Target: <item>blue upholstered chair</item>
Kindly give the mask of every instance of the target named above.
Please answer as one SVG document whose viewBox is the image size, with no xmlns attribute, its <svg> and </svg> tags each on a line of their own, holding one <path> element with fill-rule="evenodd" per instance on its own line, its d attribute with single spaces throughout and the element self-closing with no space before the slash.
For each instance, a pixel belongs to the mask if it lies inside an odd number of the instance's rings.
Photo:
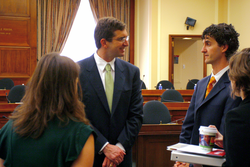
<svg viewBox="0 0 250 167">
<path fill-rule="evenodd" d="M 167 123 L 171 122 L 171 118 L 170 113 L 168 109 L 163 103 L 159 101 L 154 100 L 152 101 L 148 101 L 143 107 L 143 124 L 154 124 Z"/>
</svg>

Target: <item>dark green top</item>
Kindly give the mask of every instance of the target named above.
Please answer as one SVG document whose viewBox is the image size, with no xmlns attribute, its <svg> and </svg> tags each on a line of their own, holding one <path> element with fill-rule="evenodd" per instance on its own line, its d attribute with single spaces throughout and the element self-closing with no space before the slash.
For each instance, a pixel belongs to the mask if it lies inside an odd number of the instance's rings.
<svg viewBox="0 0 250 167">
<path fill-rule="evenodd" d="M 13 122 L 12 120 L 8 121 L 5 125 L 0 131 L 0 158 L 5 159 L 4 165 L 7 167 L 64 167 L 71 166 L 74 160 L 76 160 L 90 134 L 93 133 L 93 129 L 88 125 L 81 122 L 75 122 L 70 119 L 69 123 L 65 126 L 60 125 L 60 120 L 56 118 L 48 123 L 48 128 L 46 128 L 44 132 L 38 139 L 34 139 L 30 137 L 21 137 L 13 131 L 12 126 Z"/>
</svg>

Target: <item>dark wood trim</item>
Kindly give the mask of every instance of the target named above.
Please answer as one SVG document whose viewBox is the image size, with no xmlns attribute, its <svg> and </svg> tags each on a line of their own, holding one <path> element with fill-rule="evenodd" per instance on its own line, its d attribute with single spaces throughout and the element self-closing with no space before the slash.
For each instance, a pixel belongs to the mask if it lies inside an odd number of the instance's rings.
<svg viewBox="0 0 250 167">
<path fill-rule="evenodd" d="M 153 100 L 157 100 L 159 101 L 161 100 L 161 96 L 165 90 L 158 90 L 142 89 L 142 94 L 144 101 L 145 102 Z M 182 96 L 185 102 L 187 102 L 191 101 L 191 100 L 194 90 L 190 89 L 186 90 L 177 90 Z"/>
<path fill-rule="evenodd" d="M 135 18 L 135 0 L 130 0 L 130 35 L 129 39 L 130 37 L 129 42 L 130 46 L 129 55 L 129 62 L 132 64 L 134 64 L 134 31 L 135 27 L 134 29 L 135 22 L 134 24 Z"/>
<path fill-rule="evenodd" d="M 207 75 L 207 63 L 206 65 L 205 61 L 203 61 L 203 77 L 206 77 Z M 205 60 L 205 55 L 204 58 L 203 60 Z"/>
<path fill-rule="evenodd" d="M 173 54 L 172 49 L 172 45 L 173 39 L 171 39 L 175 36 L 169 35 L 169 80 L 172 84 L 173 82 L 173 76 L 172 78 L 173 70 L 173 55 L 172 57 Z"/>
</svg>

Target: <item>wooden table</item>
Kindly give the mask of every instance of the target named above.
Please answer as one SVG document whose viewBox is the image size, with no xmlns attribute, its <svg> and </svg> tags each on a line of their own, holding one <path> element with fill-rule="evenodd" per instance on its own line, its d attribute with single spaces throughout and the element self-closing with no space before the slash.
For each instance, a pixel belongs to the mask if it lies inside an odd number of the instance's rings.
<svg viewBox="0 0 250 167">
<path fill-rule="evenodd" d="M 171 117 L 171 121 L 174 122 L 174 121 L 179 124 L 182 124 L 185 117 L 190 104 L 190 102 L 164 102 L 162 103 L 166 105 L 169 110 Z"/>
<path fill-rule="evenodd" d="M 10 90 L 2 89 L 0 89 L 0 103 L 8 103 L 6 96 L 9 96 L 8 95 Z M 6 94 L 7 92 L 7 95 Z"/>
<path fill-rule="evenodd" d="M 2 125 L 3 127 L 6 122 L 7 124 L 8 119 L 4 118 L 10 116 L 11 114 L 14 110 L 19 104 L 11 103 L 0 103 L 0 130 L 2 127 Z"/>
<path fill-rule="evenodd" d="M 142 95 L 144 99 L 144 102 L 152 100 L 159 100 L 159 101 L 161 100 L 161 96 L 165 90 L 160 90 L 156 89 L 154 90 L 142 89 Z M 191 100 L 194 90 L 190 89 L 186 89 L 188 90 L 177 90 L 182 96 L 185 102 L 191 101 Z"/>
<path fill-rule="evenodd" d="M 176 121 L 176 123 L 182 124 L 182 122 L 185 116 L 190 103 L 188 102 L 163 102 L 163 104 L 165 104 L 169 110 L 171 116 L 171 120 L 172 122 Z M 11 103 L 0 103 L 0 129 L 7 121 L 8 120 L 1 118 L 4 116 L 9 116 L 19 104 Z M 146 102 L 142 103 L 145 104 Z"/>
<path fill-rule="evenodd" d="M 167 146 L 177 143 L 178 143 L 181 130 L 181 125 L 175 124 L 177 125 L 157 124 L 143 124 L 135 143 L 133 147 L 133 160 L 136 164 L 136 167 L 172 167 L 174 164 L 174 162 L 170 160 L 170 158 L 171 152 L 166 150 Z"/>
</svg>

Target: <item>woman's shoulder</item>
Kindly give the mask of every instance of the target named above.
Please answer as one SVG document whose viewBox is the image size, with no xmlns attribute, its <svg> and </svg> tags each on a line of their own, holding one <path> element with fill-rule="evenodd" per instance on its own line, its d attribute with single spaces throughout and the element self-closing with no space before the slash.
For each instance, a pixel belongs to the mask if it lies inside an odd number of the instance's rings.
<svg viewBox="0 0 250 167">
<path fill-rule="evenodd" d="M 91 125 L 88 125 L 83 122 L 78 121 L 73 119 L 66 119 L 63 121 L 58 118 L 55 118 L 48 123 L 48 128 L 44 131 L 50 133 L 56 132 L 57 136 L 67 136 L 69 137 L 73 135 L 71 134 L 75 134 L 85 132 L 90 132 L 90 133 L 94 130 L 89 126 Z"/>
<path fill-rule="evenodd" d="M 68 125 L 70 129 L 71 128 L 73 130 L 70 130 L 74 133 L 79 134 L 83 133 L 87 135 L 88 136 L 94 131 L 92 127 L 91 126 L 86 124 L 83 122 L 76 121 L 70 120 Z"/>
<path fill-rule="evenodd" d="M 10 119 L 5 125 L 1 128 L 0 133 L 1 134 L 7 131 L 12 130 L 13 122 L 14 121 Z M 0 136 L 1 136 L 1 135 L 0 134 Z"/>
<path fill-rule="evenodd" d="M 241 121 L 248 120 L 250 119 L 250 113 L 249 109 L 250 107 L 250 103 L 246 103 L 248 104 L 241 105 L 237 107 L 232 109 L 233 110 L 228 111 L 227 115 L 226 116 L 226 121 L 241 120 Z"/>
<path fill-rule="evenodd" d="M 232 109 L 227 113 L 239 113 L 244 112 L 242 113 L 248 112 L 250 114 L 249 110 L 250 106 L 250 102 L 246 103 L 243 101 L 242 101 L 239 106 Z"/>
<path fill-rule="evenodd" d="M 87 139 L 94 131 L 91 127 L 83 122 L 77 121 L 70 119 L 66 122 L 62 122 L 58 119 L 56 119 L 51 122 L 48 127 L 45 131 L 45 136 L 52 138 L 55 138 L 65 144 L 66 143 L 67 143 L 70 141 L 74 141 L 78 143 L 81 142 L 85 142 Z"/>
<path fill-rule="evenodd" d="M 88 131 L 93 131 L 93 130 L 90 125 L 85 124 L 84 122 L 80 122 L 72 121 L 72 124 L 76 125 L 74 126 L 76 127 L 80 130 L 83 131 L 81 130 Z"/>
</svg>

